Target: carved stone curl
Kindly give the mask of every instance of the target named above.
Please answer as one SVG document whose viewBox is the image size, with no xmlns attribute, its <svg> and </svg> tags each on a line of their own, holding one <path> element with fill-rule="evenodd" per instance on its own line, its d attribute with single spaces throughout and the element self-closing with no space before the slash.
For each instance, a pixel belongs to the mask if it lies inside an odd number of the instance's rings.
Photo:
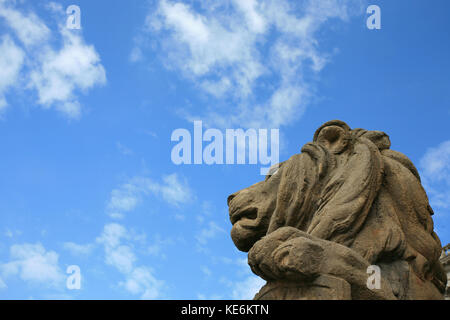
<svg viewBox="0 0 450 320">
<path fill-rule="evenodd" d="M 228 199 L 230 218 L 232 225 L 231 236 L 238 249 L 248 253 L 248 262 L 253 272 L 268 282 L 254 299 L 442 299 L 447 279 L 439 259 L 441 252 L 441 243 L 433 228 L 432 211 L 417 170 L 411 161 L 402 153 L 391 150 L 389 137 L 383 132 L 360 129 L 352 129 L 342 121 L 335 120 L 326 123 L 317 130 L 312 143 L 307 143 L 299 153 L 273 168 L 265 180 L 231 195 Z M 369 289 L 367 269 L 373 264 L 381 269 L 381 279 L 379 289 Z"/>
</svg>

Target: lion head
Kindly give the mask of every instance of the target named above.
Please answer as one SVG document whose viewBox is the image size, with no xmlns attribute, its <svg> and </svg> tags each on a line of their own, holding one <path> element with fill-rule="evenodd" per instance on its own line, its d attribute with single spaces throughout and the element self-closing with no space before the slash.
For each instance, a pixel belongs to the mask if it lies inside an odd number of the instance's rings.
<svg viewBox="0 0 450 320">
<path fill-rule="evenodd" d="M 229 208 L 229 214 L 230 220 L 233 225 L 231 232 L 231 236 L 234 243 L 239 250 L 246 252 L 261 238 L 267 233 L 268 228 L 272 214 L 275 210 L 279 183 L 281 178 L 279 172 L 282 168 L 282 163 L 275 166 L 270 170 L 265 180 L 247 188 L 230 195 L 227 200 Z"/>
<path fill-rule="evenodd" d="M 441 247 L 439 239 L 433 230 L 432 211 L 426 194 L 421 184 L 417 169 L 405 155 L 390 149 L 390 141 L 388 135 L 380 131 L 370 131 L 362 129 L 351 129 L 345 122 L 334 120 L 326 123 L 316 130 L 312 142 L 306 144 L 300 152 L 273 169 L 265 180 L 231 195 L 228 199 L 230 218 L 232 224 L 231 237 L 239 250 L 247 252 L 262 238 L 281 228 L 292 227 L 316 238 L 340 244 L 354 250 L 371 264 L 384 263 L 391 261 L 405 261 L 422 280 L 432 282 L 440 289 L 445 280 L 439 262 Z"/>
</svg>

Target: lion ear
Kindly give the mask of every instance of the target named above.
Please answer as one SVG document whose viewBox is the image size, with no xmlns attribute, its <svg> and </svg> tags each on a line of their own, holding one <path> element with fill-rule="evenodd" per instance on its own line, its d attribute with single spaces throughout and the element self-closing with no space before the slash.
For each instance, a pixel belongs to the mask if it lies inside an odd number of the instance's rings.
<svg viewBox="0 0 450 320">
<path fill-rule="evenodd" d="M 338 120 L 333 120 L 325 123 L 320 127 L 315 132 L 313 141 L 326 149 L 331 153 L 337 154 L 341 153 L 347 149 L 351 140 L 351 129 L 345 122 Z"/>
<path fill-rule="evenodd" d="M 325 126 L 327 127 L 322 128 L 317 137 L 316 142 L 328 150 L 332 153 L 337 154 L 341 153 L 347 149 L 350 141 L 351 140 L 349 131 L 346 131 L 343 127 L 335 125 Z"/>
</svg>

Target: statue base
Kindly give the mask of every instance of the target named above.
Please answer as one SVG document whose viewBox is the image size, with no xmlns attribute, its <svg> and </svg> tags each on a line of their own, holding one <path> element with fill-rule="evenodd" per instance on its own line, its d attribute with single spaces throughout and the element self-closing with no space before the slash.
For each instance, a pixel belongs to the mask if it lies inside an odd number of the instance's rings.
<svg viewBox="0 0 450 320">
<path fill-rule="evenodd" d="M 254 300 L 351 300 L 351 288 L 348 282 L 339 278 L 327 275 L 322 275 L 313 280 L 313 281 L 300 283 L 280 281 L 270 281 L 258 292 L 254 298 Z"/>
</svg>

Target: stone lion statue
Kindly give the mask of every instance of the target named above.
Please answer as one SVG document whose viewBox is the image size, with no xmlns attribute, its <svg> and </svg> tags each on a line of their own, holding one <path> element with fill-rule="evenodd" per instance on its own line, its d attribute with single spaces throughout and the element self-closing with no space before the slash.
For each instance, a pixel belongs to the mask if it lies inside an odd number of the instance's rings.
<svg viewBox="0 0 450 320">
<path fill-rule="evenodd" d="M 300 152 L 271 170 L 265 180 L 229 196 L 228 200 L 230 219 L 232 224 L 231 237 L 238 249 L 248 253 L 248 262 L 253 272 L 268 282 L 254 298 L 258 300 L 271 299 L 442 299 L 447 279 L 439 258 L 441 254 L 441 243 L 433 228 L 432 211 L 417 170 L 411 161 L 402 153 L 391 150 L 389 137 L 384 132 L 350 128 L 345 122 L 335 120 L 323 124 L 314 134 L 313 142 L 306 144 Z"/>
</svg>

